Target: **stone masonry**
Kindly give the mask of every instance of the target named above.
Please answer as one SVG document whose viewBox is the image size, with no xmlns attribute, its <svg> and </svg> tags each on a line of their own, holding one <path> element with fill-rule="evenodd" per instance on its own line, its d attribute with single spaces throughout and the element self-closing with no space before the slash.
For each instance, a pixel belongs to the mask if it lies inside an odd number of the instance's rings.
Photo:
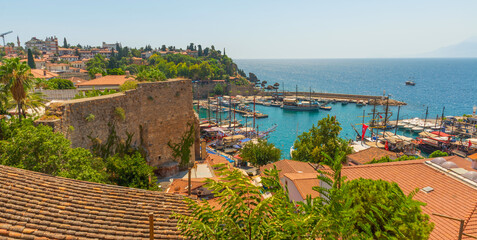
<svg viewBox="0 0 477 240">
<path fill-rule="evenodd" d="M 157 168 L 159 176 L 169 176 L 179 171 L 177 161 L 173 157 L 173 152 L 167 144 L 169 141 L 177 143 L 188 128 L 187 123 L 193 123 L 198 127 L 198 118 L 192 106 L 192 85 L 190 80 L 172 79 L 164 82 L 144 83 L 138 84 L 137 89 L 104 96 L 66 101 L 55 111 L 61 111 L 61 118 L 51 121 L 39 121 L 41 123 L 53 126 L 54 130 L 63 133 L 72 143 L 72 147 L 90 148 L 92 143 L 89 136 L 104 142 L 110 133 L 108 123 L 115 122 L 116 132 L 121 138 L 126 139 L 126 132 L 134 134 L 132 144 L 136 146 L 142 146 L 147 154 L 147 160 L 150 165 Z M 196 142 L 193 147 L 191 162 L 200 156 L 199 132 L 197 127 L 196 135 Z M 119 113 L 124 111 L 124 116 Z"/>
</svg>

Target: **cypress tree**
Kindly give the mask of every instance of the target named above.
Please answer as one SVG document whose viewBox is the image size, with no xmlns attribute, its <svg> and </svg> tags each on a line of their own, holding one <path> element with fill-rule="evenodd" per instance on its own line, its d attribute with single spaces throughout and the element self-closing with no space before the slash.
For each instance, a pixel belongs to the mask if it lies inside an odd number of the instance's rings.
<svg viewBox="0 0 477 240">
<path fill-rule="evenodd" d="M 198 45 L 198 55 L 200 58 L 203 54 L 201 45 Z"/>
<path fill-rule="evenodd" d="M 66 38 L 64 38 L 63 48 L 68 48 L 68 46 Z"/>
<path fill-rule="evenodd" d="M 36 69 L 36 66 L 33 56 L 31 49 L 28 49 L 28 64 L 31 69 Z"/>
</svg>

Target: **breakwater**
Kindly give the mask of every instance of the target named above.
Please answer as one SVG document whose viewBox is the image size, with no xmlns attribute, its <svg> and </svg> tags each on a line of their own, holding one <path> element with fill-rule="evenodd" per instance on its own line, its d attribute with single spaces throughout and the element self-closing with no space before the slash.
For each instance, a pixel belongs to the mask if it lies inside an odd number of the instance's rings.
<svg viewBox="0 0 477 240">
<path fill-rule="evenodd" d="M 326 99 L 326 100 L 335 101 L 345 100 L 350 101 L 365 101 L 367 104 L 386 105 L 387 101 L 387 98 L 380 96 L 367 95 L 349 94 L 332 93 L 300 92 L 263 92 L 263 91 L 258 94 L 261 96 L 271 96 L 275 94 L 281 94 L 285 96 L 290 96 L 290 97 L 298 95 L 300 97 L 308 97 Z M 391 106 L 408 105 L 404 102 L 398 101 L 390 98 L 389 101 L 389 105 Z"/>
</svg>

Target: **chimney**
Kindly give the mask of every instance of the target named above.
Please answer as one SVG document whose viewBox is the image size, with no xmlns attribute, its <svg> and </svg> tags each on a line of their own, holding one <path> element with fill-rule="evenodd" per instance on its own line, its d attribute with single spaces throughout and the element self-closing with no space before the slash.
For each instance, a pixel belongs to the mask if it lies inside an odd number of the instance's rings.
<svg viewBox="0 0 477 240">
<path fill-rule="evenodd" d="M 126 70 L 128 71 L 125 71 L 125 74 L 128 78 L 130 75 L 130 71 Z"/>
<path fill-rule="evenodd" d="M 95 79 L 103 77 L 102 76 L 102 74 L 101 73 L 97 73 L 96 75 L 95 73 Z"/>
</svg>

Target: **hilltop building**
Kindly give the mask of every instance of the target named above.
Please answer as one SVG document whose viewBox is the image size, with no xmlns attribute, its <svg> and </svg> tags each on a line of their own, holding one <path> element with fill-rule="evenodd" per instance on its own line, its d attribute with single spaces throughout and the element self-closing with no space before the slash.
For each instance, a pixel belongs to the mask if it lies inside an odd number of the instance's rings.
<svg viewBox="0 0 477 240">
<path fill-rule="evenodd" d="M 115 43 L 109 44 L 105 42 L 102 42 L 102 47 L 103 49 L 114 50 L 112 49 L 116 50 L 116 45 L 119 45 L 119 47 L 122 47 L 121 43 Z"/>
<path fill-rule="evenodd" d="M 58 54 L 58 41 L 56 37 L 47 37 L 44 41 L 36 38 L 37 37 L 33 37 L 33 38 L 25 43 L 26 49 L 30 49 L 32 50 L 37 49 L 45 54 Z"/>
</svg>

